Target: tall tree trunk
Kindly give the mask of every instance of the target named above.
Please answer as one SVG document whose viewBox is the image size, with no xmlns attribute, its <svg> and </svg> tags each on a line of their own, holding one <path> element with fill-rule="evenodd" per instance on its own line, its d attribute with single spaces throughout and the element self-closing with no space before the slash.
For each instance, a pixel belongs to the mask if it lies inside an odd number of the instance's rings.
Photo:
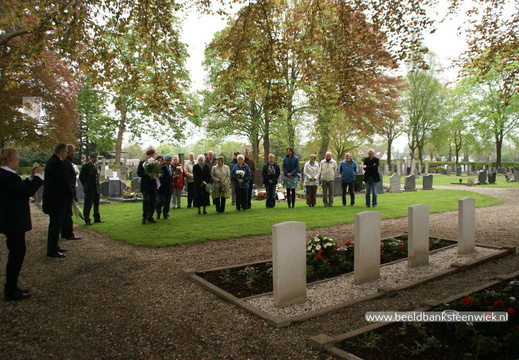
<svg viewBox="0 0 519 360">
<path fill-rule="evenodd" d="M 287 115 L 286 120 L 288 139 L 288 146 L 293 147 L 295 147 L 295 127 L 293 123 L 293 105 L 291 100 L 289 100 L 287 106 Z"/>
<path fill-rule="evenodd" d="M 318 161 L 319 161 L 325 158 L 325 155 L 328 150 L 330 141 L 330 135 L 329 137 L 330 129 L 330 121 L 329 117 L 331 112 L 325 109 L 320 109 L 318 117 L 318 124 L 317 124 L 319 132 L 321 136 L 321 143 L 318 155 Z"/>
<path fill-rule="evenodd" d="M 387 163 L 390 170 L 391 172 L 391 164 L 392 160 L 391 151 L 393 139 L 391 138 L 392 137 L 388 138 L 387 157 Z"/>
<path fill-rule="evenodd" d="M 501 166 L 501 159 L 502 147 L 503 139 L 502 141 L 502 136 L 498 136 L 496 139 L 496 167 L 498 170 Z"/>
<path fill-rule="evenodd" d="M 121 158 L 122 147 L 123 137 L 125 131 L 125 127 L 127 115 L 127 109 L 125 105 L 123 104 L 122 103 L 119 109 L 121 115 L 119 123 L 119 127 L 118 132 L 116 143 L 116 151 L 115 164 L 118 165 L 120 164 Z"/>
<path fill-rule="evenodd" d="M 270 119 L 269 115 L 265 112 L 264 131 L 263 137 L 264 157 L 264 161 L 266 161 L 270 152 Z"/>
</svg>

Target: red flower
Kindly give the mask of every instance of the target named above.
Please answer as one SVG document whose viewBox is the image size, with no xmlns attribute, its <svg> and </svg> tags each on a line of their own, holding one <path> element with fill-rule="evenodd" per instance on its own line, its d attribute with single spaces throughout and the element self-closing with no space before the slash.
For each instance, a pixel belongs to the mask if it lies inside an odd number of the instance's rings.
<svg viewBox="0 0 519 360">
<path fill-rule="evenodd" d="M 471 298 L 467 297 L 463 299 L 462 298 L 462 302 L 466 304 L 468 306 L 472 306 L 473 304 L 473 300 Z"/>
<path fill-rule="evenodd" d="M 505 305 L 503 301 L 499 300 L 496 300 L 494 303 L 495 306 L 503 306 Z"/>
<path fill-rule="evenodd" d="M 513 308 L 511 307 L 507 309 L 507 312 L 511 315 L 512 315 L 516 314 L 516 310 Z"/>
<path fill-rule="evenodd" d="M 322 258 L 322 255 L 318 254 L 320 255 L 316 255 L 315 258 Z"/>
<path fill-rule="evenodd" d="M 350 243 L 349 241 L 345 243 L 346 246 L 350 246 L 351 245 L 351 241 Z"/>
<path fill-rule="evenodd" d="M 337 250 L 341 248 L 337 246 L 336 248 L 335 246 L 335 250 Z"/>
<path fill-rule="evenodd" d="M 398 246 L 398 247 L 402 247 L 405 245 L 403 243 L 399 243 Z"/>
<path fill-rule="evenodd" d="M 323 253 L 325 251 L 323 249 L 319 249 L 318 251 L 319 253 Z"/>
<path fill-rule="evenodd" d="M 339 261 L 342 261 L 345 260 L 341 257 L 339 257 Z"/>
<path fill-rule="evenodd" d="M 329 262 L 329 259 L 326 258 L 325 261 L 328 262 Z"/>
</svg>

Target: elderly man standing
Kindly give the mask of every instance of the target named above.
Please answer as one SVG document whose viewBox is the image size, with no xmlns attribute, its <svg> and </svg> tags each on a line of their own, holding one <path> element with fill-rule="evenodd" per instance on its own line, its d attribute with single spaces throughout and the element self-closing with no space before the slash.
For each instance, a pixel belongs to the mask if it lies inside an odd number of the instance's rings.
<svg viewBox="0 0 519 360">
<path fill-rule="evenodd" d="M 321 180 L 323 195 L 323 201 L 324 207 L 333 207 L 334 181 L 338 169 L 336 161 L 332 157 L 331 152 L 326 152 L 325 157 L 320 163 L 321 175 Z"/>
<path fill-rule="evenodd" d="M 357 169 L 357 164 L 351 157 L 351 153 L 345 153 L 344 160 L 340 162 L 339 167 L 339 172 L 341 176 L 342 198 L 342 205 L 345 206 L 346 204 L 346 193 L 349 187 L 350 201 L 350 205 L 354 207 L 355 201 L 354 187 L 355 183 L 355 176 Z"/>
<path fill-rule="evenodd" d="M 83 186 L 84 196 L 84 220 L 86 225 L 88 226 L 92 225 L 90 217 L 90 213 L 93 204 L 94 212 L 93 216 L 95 223 L 103 223 L 100 217 L 99 207 L 100 197 L 100 183 L 99 181 L 100 167 L 97 163 L 98 159 L 98 154 L 94 152 L 89 155 L 89 161 L 82 166 L 79 176 L 79 179 Z"/>
<path fill-rule="evenodd" d="M 156 202 L 156 194 L 157 184 L 156 180 L 157 174 L 150 173 L 146 173 L 145 166 L 147 161 L 150 161 L 150 159 L 154 158 L 155 151 L 152 149 L 146 151 L 146 159 L 139 162 L 137 173 L 140 178 L 141 176 L 141 190 L 143 197 L 143 207 L 142 224 L 146 224 L 146 220 L 151 223 L 156 223 L 153 216 L 155 210 Z"/>
<path fill-rule="evenodd" d="M 47 256 L 57 258 L 63 258 L 65 249 L 60 248 L 58 243 L 59 239 L 60 231 L 67 209 L 72 200 L 74 195 L 72 182 L 74 179 L 70 176 L 70 172 L 65 163 L 67 156 L 67 145 L 63 143 L 57 143 L 54 149 L 54 153 L 46 164 L 44 172 L 44 184 L 42 202 L 42 206 L 43 212 L 49 215 L 48 237 L 47 244 Z"/>
<path fill-rule="evenodd" d="M 34 194 L 43 183 L 42 169 L 38 166 L 33 167 L 31 175 L 23 181 L 16 171 L 19 165 L 18 152 L 15 148 L 4 148 L 0 150 L 0 233 L 5 233 L 7 247 L 9 251 L 7 259 L 6 274 L 6 282 L 4 288 L 4 294 L 5 300 L 23 300 L 30 297 L 29 291 L 18 288 L 18 278 L 22 267 L 26 252 L 26 246 L 25 233 L 32 229 L 29 201 L 30 196 Z"/>
<path fill-rule="evenodd" d="M 364 178 L 366 189 L 366 196 L 365 194 L 366 202 L 366 208 L 371 206 L 376 207 L 378 206 L 375 184 L 376 183 L 381 181 L 380 176 L 378 171 L 379 165 L 379 158 L 375 157 L 375 153 L 373 149 L 368 149 L 368 156 L 363 160 Z M 372 199 L 370 199 L 370 194 L 372 194 Z"/>
<path fill-rule="evenodd" d="M 195 190 L 194 186 L 195 186 L 194 182 L 193 167 L 195 164 L 194 157 L 194 153 L 190 152 L 188 156 L 189 156 L 189 160 L 185 161 L 184 168 L 184 175 L 187 181 L 187 203 L 188 201 L 187 207 L 190 208 L 192 207 L 194 198 Z"/>
</svg>

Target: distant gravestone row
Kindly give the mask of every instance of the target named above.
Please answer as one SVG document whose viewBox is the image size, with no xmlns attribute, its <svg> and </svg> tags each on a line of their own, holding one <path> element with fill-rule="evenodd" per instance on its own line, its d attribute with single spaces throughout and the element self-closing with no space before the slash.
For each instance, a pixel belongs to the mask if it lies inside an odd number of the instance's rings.
<svg viewBox="0 0 519 360">
<path fill-rule="evenodd" d="M 273 290 L 274 306 L 282 307 L 306 302 L 306 224 L 302 222 L 291 221 L 273 225 L 272 231 L 273 273 Z M 380 275 L 380 258 L 381 216 L 380 212 L 366 211 L 355 214 L 354 281 L 356 285 L 379 279 Z M 408 238 L 408 267 L 412 268 L 429 264 L 429 205 L 418 204 L 409 207 L 408 212 L 409 221 Z M 475 249 L 475 241 L 476 215 L 474 198 L 463 198 L 458 201 L 458 254 L 467 254 Z"/>
</svg>

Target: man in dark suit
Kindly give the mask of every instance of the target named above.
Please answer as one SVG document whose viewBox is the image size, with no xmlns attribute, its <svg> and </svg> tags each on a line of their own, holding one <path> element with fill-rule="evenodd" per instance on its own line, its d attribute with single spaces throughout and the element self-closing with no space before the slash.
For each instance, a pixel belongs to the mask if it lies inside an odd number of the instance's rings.
<svg viewBox="0 0 519 360">
<path fill-rule="evenodd" d="M 4 294 L 5 300 L 22 300 L 30 297 L 29 291 L 18 288 L 18 279 L 25 256 L 26 250 L 25 232 L 29 231 L 32 227 L 29 203 L 29 199 L 38 189 L 43 183 L 42 171 L 41 167 L 36 166 L 32 169 L 31 174 L 27 179 L 22 180 L 16 172 L 19 163 L 17 150 L 12 148 L 4 148 L 0 150 L 0 233 L 4 233 L 7 239 L 7 247 L 9 251 L 6 269 L 6 282 L 4 288 Z"/>
<path fill-rule="evenodd" d="M 92 225 L 90 217 L 90 213 L 93 204 L 94 212 L 94 223 L 103 223 L 100 217 L 99 207 L 100 193 L 100 184 L 99 180 L 100 168 L 97 163 L 98 159 L 98 154 L 94 152 L 90 154 L 88 162 L 82 166 L 79 176 L 79 179 L 83 186 L 84 196 L 84 220 L 86 225 L 88 226 Z"/>
<path fill-rule="evenodd" d="M 66 144 L 62 143 L 57 143 L 53 154 L 46 164 L 44 172 L 44 183 L 42 207 L 44 213 L 49 214 L 49 221 L 47 247 L 47 257 L 63 258 L 65 249 L 60 248 L 58 244 L 61 226 L 71 200 L 74 194 L 72 190 L 71 177 L 67 168 L 64 162 L 68 154 Z"/>
<path fill-rule="evenodd" d="M 141 182 L 140 184 L 143 197 L 143 207 L 142 224 L 146 224 L 146 220 L 151 223 L 156 223 L 153 217 L 155 211 L 156 203 L 156 191 L 157 187 L 156 178 L 158 175 L 151 173 L 146 173 L 145 166 L 147 161 L 149 161 L 154 157 L 155 151 L 152 149 L 146 151 L 146 160 L 140 161 L 137 169 L 137 173 L 140 178 L 141 176 Z"/>
<path fill-rule="evenodd" d="M 67 206 L 61 229 L 61 238 L 69 240 L 80 240 L 81 238 L 74 235 L 73 228 L 73 212 L 72 208 L 74 199 L 77 201 L 76 188 L 77 176 L 79 172 L 77 166 L 73 162 L 76 152 L 74 145 L 68 143 L 67 148 L 67 156 L 64 163 L 67 168 L 67 176 L 69 176 L 69 181 L 73 195 L 73 197 L 69 202 Z"/>
<path fill-rule="evenodd" d="M 157 219 L 160 219 L 161 213 L 163 214 L 163 218 L 167 220 L 169 219 L 169 214 L 172 194 L 173 180 L 173 176 L 174 168 L 172 165 L 172 156 L 168 154 L 164 156 L 164 163 L 162 166 L 162 170 L 160 180 L 160 186 L 157 192 Z"/>
</svg>

